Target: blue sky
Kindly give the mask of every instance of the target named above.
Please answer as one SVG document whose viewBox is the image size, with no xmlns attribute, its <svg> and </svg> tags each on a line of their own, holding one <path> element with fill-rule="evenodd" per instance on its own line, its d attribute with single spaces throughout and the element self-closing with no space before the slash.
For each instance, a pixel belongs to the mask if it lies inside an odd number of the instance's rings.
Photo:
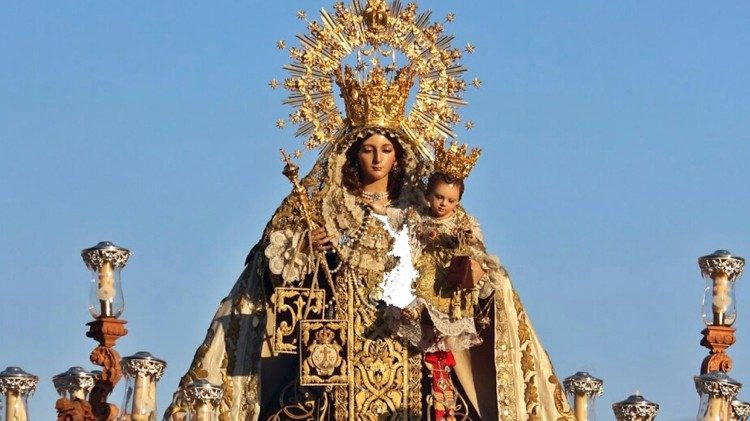
<svg viewBox="0 0 750 421">
<path fill-rule="evenodd" d="M 483 88 L 466 93 L 470 104 L 461 115 L 476 122 L 476 128 L 460 137 L 485 151 L 468 181 L 463 203 L 481 222 L 490 250 L 502 257 L 561 378 L 583 369 L 605 380 L 605 394 L 598 402 L 599 419 L 613 419 L 610 405 L 637 390 L 662 406 L 659 420 L 694 418 L 699 403 L 691 380 L 707 351 L 699 346 L 702 284 L 695 259 L 721 247 L 750 258 L 750 224 L 747 217 L 750 146 L 750 6 L 745 2 L 490 2 L 420 2 L 440 17 L 453 10 L 458 20 L 446 28 L 457 35 L 456 44 L 474 43 L 478 51 L 465 59 L 469 78 L 479 76 Z M 136 252 L 123 274 L 129 334 L 117 346 L 123 356 L 147 349 L 170 364 L 158 390 L 162 409 L 189 363 L 217 305 L 241 271 L 244 257 L 289 188 L 281 172 L 277 149 L 298 147 L 291 130 L 276 130 L 274 120 L 287 114 L 281 93 L 266 86 L 288 60 L 274 44 L 306 29 L 294 13 L 305 8 L 310 16 L 329 3 L 290 0 L 279 2 L 213 2 L 209 4 L 82 2 L 4 2 L 0 7 L 0 276 L 3 300 L 0 306 L 0 366 L 17 365 L 42 377 L 37 395 L 31 401 L 31 417 L 52 418 L 55 396 L 50 377 L 76 364 L 91 368 L 87 357 L 95 343 L 86 337 L 88 277 L 78 251 L 107 239 Z M 750 381 L 747 309 L 750 295 L 743 279 L 738 282 L 738 343 L 730 348 L 736 380 Z M 119 404 L 123 396 L 119 388 L 111 400 Z"/>
</svg>

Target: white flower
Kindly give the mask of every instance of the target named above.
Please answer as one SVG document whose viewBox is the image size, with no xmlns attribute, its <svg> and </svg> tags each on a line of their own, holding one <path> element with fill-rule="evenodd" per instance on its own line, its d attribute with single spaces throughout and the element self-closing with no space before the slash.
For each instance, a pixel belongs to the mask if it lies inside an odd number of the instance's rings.
<svg viewBox="0 0 750 421">
<path fill-rule="evenodd" d="M 269 260 L 269 268 L 272 273 L 277 275 L 281 275 L 282 279 L 287 282 L 298 280 L 305 274 L 306 265 L 308 256 L 300 251 L 300 241 L 305 237 L 304 234 L 295 233 L 290 229 L 286 229 L 282 231 L 275 231 L 270 234 L 269 243 L 264 253 Z"/>
</svg>

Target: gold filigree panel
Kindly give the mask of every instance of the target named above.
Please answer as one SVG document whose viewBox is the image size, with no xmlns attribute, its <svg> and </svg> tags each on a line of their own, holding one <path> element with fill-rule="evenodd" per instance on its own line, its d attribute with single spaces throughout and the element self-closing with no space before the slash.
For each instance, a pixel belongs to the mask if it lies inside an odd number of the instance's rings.
<svg viewBox="0 0 750 421">
<path fill-rule="evenodd" d="M 347 323 L 343 320 L 302 320 L 300 324 L 300 382 L 301 386 L 342 385 L 347 385 L 349 375 L 347 329 Z"/>
<path fill-rule="evenodd" d="M 325 306 L 325 290 L 321 289 L 287 288 L 275 288 L 272 300 L 274 307 L 274 328 L 273 349 L 275 353 L 283 353 L 296 354 L 298 350 L 299 324 L 303 319 L 322 319 Z"/>
</svg>

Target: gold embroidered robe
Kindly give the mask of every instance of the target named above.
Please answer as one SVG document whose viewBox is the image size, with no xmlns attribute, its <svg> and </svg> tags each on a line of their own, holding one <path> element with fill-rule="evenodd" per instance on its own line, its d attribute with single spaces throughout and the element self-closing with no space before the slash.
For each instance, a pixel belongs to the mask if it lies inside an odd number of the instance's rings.
<svg viewBox="0 0 750 421">
<path fill-rule="evenodd" d="M 290 414 L 314 419 L 324 413 L 327 419 L 420 419 L 428 409 L 423 386 L 422 354 L 387 330 L 370 294 L 392 263 L 387 257 L 391 241 L 385 229 L 372 218 L 366 218 L 367 209 L 342 187 L 340 174 L 346 143 L 337 149 L 324 153 L 302 183 L 307 188 L 311 203 L 318 213 L 316 217 L 333 237 L 343 241 L 337 256 L 342 265 L 335 275 L 335 290 L 328 291 L 336 301 L 332 317 L 347 322 L 349 380 L 346 385 L 299 389 L 299 356 L 297 352 L 284 355 L 274 351 L 274 293 L 283 287 L 309 287 L 315 258 L 304 252 L 305 228 L 297 201 L 288 196 L 268 224 L 260 241 L 248 255 L 245 268 L 229 294 L 221 303 L 181 385 L 203 378 L 224 387 L 225 393 L 220 407 L 221 421 L 272 419 L 294 419 Z M 573 420 L 554 371 L 507 277 L 498 262 L 497 273 L 502 275 L 496 283 L 490 327 L 482 345 L 457 355 L 457 375 L 468 399 L 485 420 Z M 407 145 L 406 150 L 410 176 L 398 206 L 405 208 L 416 195 L 412 194 L 421 177 L 429 172 L 429 162 L 422 162 Z M 176 393 L 175 400 L 164 417 L 177 420 L 185 416 Z"/>
</svg>

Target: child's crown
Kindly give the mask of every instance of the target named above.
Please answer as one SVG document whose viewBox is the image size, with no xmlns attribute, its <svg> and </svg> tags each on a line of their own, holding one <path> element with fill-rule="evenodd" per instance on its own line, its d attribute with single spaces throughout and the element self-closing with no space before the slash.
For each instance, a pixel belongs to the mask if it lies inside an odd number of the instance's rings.
<svg viewBox="0 0 750 421">
<path fill-rule="evenodd" d="M 475 165 L 478 158 L 481 153 L 481 149 L 477 148 L 472 148 L 471 152 L 467 155 L 468 144 L 464 144 L 459 147 L 457 141 L 452 140 L 448 149 L 444 148 L 444 142 L 435 143 L 435 153 L 434 172 L 442 173 L 452 178 L 459 179 L 466 179 Z"/>
</svg>

